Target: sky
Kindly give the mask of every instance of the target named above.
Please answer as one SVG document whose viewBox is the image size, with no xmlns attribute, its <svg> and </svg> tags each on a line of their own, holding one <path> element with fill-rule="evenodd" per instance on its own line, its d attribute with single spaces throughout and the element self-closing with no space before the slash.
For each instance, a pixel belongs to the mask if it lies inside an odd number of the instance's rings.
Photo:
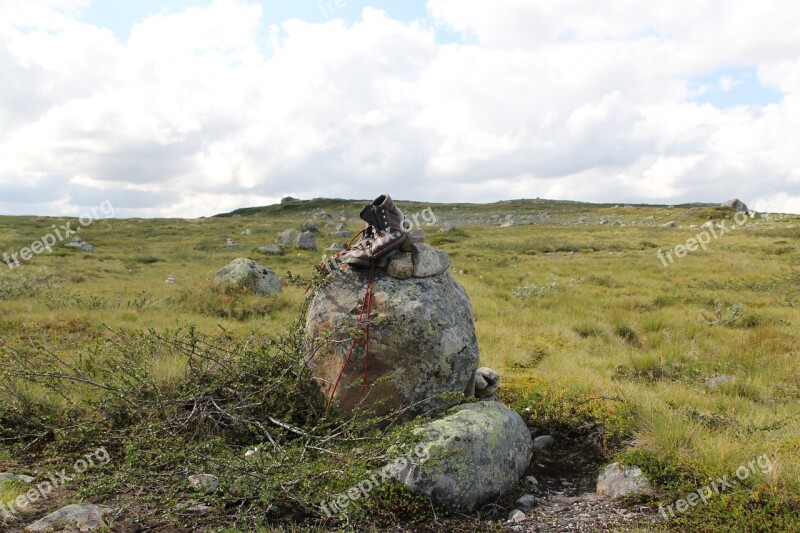
<svg viewBox="0 0 800 533">
<path fill-rule="evenodd" d="M 710 0 L 632 1 L 552 0 L 0 0 L 0 215 L 77 215 L 107 201 L 124 217 L 196 217 L 277 202 L 284 196 L 370 199 L 387 192 L 397 199 L 438 202 L 485 202 L 518 198 L 541 198 L 620 203 L 720 202 L 737 197 L 758 211 L 800 213 L 800 4 L 794 1 Z"/>
</svg>

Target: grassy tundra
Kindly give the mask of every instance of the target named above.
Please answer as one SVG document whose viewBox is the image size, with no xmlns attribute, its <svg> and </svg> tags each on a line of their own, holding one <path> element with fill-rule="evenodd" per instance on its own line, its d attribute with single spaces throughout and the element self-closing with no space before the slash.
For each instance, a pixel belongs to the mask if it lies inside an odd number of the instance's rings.
<svg viewBox="0 0 800 533">
<path fill-rule="evenodd" d="M 310 394 L 302 369 L 288 373 L 300 349 L 296 321 L 321 252 L 290 250 L 282 257 L 261 257 L 255 248 L 274 242 L 277 232 L 297 226 L 321 211 L 347 217 L 352 230 L 361 202 L 319 200 L 243 210 L 227 216 L 194 220 L 101 220 L 81 229 L 80 236 L 95 246 L 95 255 L 58 247 L 0 275 L 0 471 L 43 473 L 102 445 L 114 459 L 27 510 L 32 519 L 66 501 L 90 500 L 128 509 L 122 520 L 139 519 L 159 527 L 186 525 L 245 529 L 297 523 L 322 529 L 337 526 L 313 505 L 349 486 L 406 436 L 402 427 L 380 432 L 321 415 L 306 403 Z M 651 528 L 658 530 L 792 531 L 800 529 L 800 262 L 800 216 L 783 215 L 736 225 L 731 211 L 707 206 L 649 206 L 619 207 L 562 202 L 522 201 L 485 205 L 432 205 L 398 202 L 407 214 L 431 208 L 436 224 L 425 228 L 430 243 L 450 253 L 453 273 L 472 300 L 483 365 L 497 369 L 503 377 L 503 397 L 533 424 L 560 438 L 590 441 L 604 457 L 638 464 L 657 485 L 654 507 L 668 504 L 766 455 L 773 467 L 750 476 L 736 487 Z M 432 521 L 428 507 L 395 487 L 385 487 L 354 513 L 350 527 L 385 527 L 402 517 L 403 527 L 423 529 Z M 213 288 L 214 272 L 236 257 L 250 257 L 273 269 L 286 284 L 281 295 L 265 298 Z M 244 472 L 262 488 L 252 497 L 211 496 L 213 512 L 200 516 L 181 511 L 190 494 L 184 478 L 201 470 L 232 476 Z M 39 217 L 0 217 L 0 251 L 25 247 L 68 220 Z M 709 220 L 724 221 L 728 230 L 690 253 L 674 249 L 700 234 Z M 255 466 L 242 463 L 243 452 L 267 440 L 276 439 L 271 456 Z M 0 483 L 0 501 L 10 501 L 26 487 Z M 452 527 L 477 528 L 466 517 L 437 518 L 435 524 L 454 519 Z M 534 223 L 500 227 L 508 215 Z M 722 374 L 732 379 L 711 387 L 704 382 Z M 322 249 L 335 240 L 322 235 L 316 240 Z M 316 441 L 297 432 L 337 437 Z M 215 406 L 214 398 L 224 398 L 231 411 Z M 266 412 L 293 430 L 261 418 Z M 449 222 L 458 227 L 444 234 L 436 231 Z"/>
</svg>

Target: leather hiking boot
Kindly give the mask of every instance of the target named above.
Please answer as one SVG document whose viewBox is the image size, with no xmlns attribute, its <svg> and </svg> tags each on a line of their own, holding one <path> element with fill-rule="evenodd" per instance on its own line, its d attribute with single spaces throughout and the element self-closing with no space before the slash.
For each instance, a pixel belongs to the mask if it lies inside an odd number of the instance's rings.
<svg viewBox="0 0 800 533">
<path fill-rule="evenodd" d="M 403 226 L 404 214 L 398 209 L 389 195 L 381 195 L 363 209 L 359 217 L 367 223 L 364 233 L 360 241 L 343 255 L 342 261 L 352 267 L 369 267 L 377 260 L 397 250 L 408 237 Z"/>
</svg>

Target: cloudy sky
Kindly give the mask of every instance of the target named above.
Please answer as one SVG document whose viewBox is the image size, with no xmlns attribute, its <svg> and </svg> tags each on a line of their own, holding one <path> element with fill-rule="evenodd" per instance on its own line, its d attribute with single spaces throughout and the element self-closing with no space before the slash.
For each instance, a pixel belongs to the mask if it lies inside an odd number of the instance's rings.
<svg viewBox="0 0 800 533">
<path fill-rule="evenodd" d="M 794 0 L 671 0 L 667 2 L 620 0 L 217 0 L 0 0 L 0 214 L 76 214 L 108 199 L 122 216 L 199 216 L 278 201 L 282 196 L 370 198 L 386 192 L 400 199 L 479 202 L 532 197 L 611 202 L 719 202 L 736 196 L 758 210 L 800 213 L 800 6 Z"/>
</svg>

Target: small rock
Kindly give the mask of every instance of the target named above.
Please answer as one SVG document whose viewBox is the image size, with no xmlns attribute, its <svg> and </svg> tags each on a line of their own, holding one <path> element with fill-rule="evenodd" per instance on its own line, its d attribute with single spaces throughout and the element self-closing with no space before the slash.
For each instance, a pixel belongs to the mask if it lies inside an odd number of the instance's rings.
<svg viewBox="0 0 800 533">
<path fill-rule="evenodd" d="M 710 388 L 715 388 L 723 384 L 733 382 L 735 378 L 732 375 L 722 374 L 711 378 L 707 380 L 703 383 L 704 386 Z"/>
<path fill-rule="evenodd" d="M 424 230 L 418 228 L 409 231 L 407 240 L 413 244 L 417 243 L 421 243 L 425 241 L 425 234 Z"/>
<path fill-rule="evenodd" d="M 310 220 L 301 225 L 299 229 L 303 232 L 319 233 L 320 232 L 319 228 L 315 222 Z"/>
<path fill-rule="evenodd" d="M 186 511 L 198 514 L 207 514 L 213 511 L 214 509 L 213 507 L 203 504 L 197 504 L 187 508 Z"/>
<path fill-rule="evenodd" d="M 176 278 L 170 277 L 166 279 L 166 284 L 169 285 L 174 285 L 177 283 L 175 279 Z"/>
<path fill-rule="evenodd" d="M 111 513 L 113 509 L 86 503 L 69 505 L 54 512 L 26 527 L 23 531 L 27 533 L 53 533 L 67 531 L 79 531 L 84 532 L 104 529 L 108 527 L 104 520 L 104 516 Z"/>
<path fill-rule="evenodd" d="M 258 248 L 256 252 L 266 255 L 280 256 L 284 255 L 284 249 L 282 245 L 276 244 L 272 244 L 264 246 Z"/>
<path fill-rule="evenodd" d="M 509 513 L 508 518 L 508 522 L 513 523 L 520 523 L 524 521 L 527 517 L 524 512 L 518 509 L 514 509 Z"/>
<path fill-rule="evenodd" d="M 555 439 L 549 435 L 541 435 L 543 436 L 536 437 L 533 441 L 533 446 L 536 448 L 543 449 L 547 448 L 551 446 L 555 443 Z"/>
<path fill-rule="evenodd" d="M 339 243 L 332 243 L 326 250 L 326 251 L 335 252 L 342 251 L 346 249 L 347 247 L 347 243 L 341 242 Z"/>
<path fill-rule="evenodd" d="M 607 466 L 602 474 L 598 477 L 597 486 L 597 493 L 605 495 L 614 498 L 640 493 L 652 494 L 653 490 L 649 482 L 639 467 L 635 466 L 624 466 L 618 461 Z"/>
<path fill-rule="evenodd" d="M 475 377 L 475 395 L 477 398 L 488 399 L 492 399 L 499 389 L 500 376 L 493 370 L 487 367 L 483 367 L 476 370 Z"/>
<path fill-rule="evenodd" d="M 216 476 L 209 474 L 197 474 L 187 477 L 191 487 L 196 490 L 205 494 L 210 494 L 216 491 L 219 486 L 219 480 Z"/>
<path fill-rule="evenodd" d="M 234 240 L 230 238 L 226 238 L 226 246 L 237 246 L 237 244 Z"/>
<path fill-rule="evenodd" d="M 253 233 L 251 229 L 244 229 L 240 234 L 245 236 L 249 236 Z"/>
<path fill-rule="evenodd" d="M 414 274 L 414 264 L 410 255 L 405 253 L 399 253 L 392 257 L 388 265 L 388 274 L 394 278 L 403 280 L 410 279 Z"/>
<path fill-rule="evenodd" d="M 533 476 L 526 476 L 525 479 L 528 483 L 534 486 L 538 486 L 539 484 L 538 480 Z"/>
<path fill-rule="evenodd" d="M 79 237 L 74 237 L 72 241 L 64 245 L 67 248 L 71 248 L 78 249 L 91 254 L 95 253 L 94 247 L 89 243 L 84 241 Z"/>
<path fill-rule="evenodd" d="M 234 480 L 229 487 L 230 494 L 241 498 L 253 498 L 258 492 L 258 481 L 256 478 L 249 476 L 241 476 Z"/>
<path fill-rule="evenodd" d="M 422 278 L 435 276 L 445 273 L 450 266 L 451 262 L 449 256 L 444 252 L 422 243 L 413 244 L 413 251 L 412 255 L 413 261 L 413 276 L 417 278 Z"/>
<path fill-rule="evenodd" d="M 537 498 L 531 494 L 527 494 L 520 497 L 514 504 L 517 509 L 527 512 L 535 506 L 537 505 Z"/>
<path fill-rule="evenodd" d="M 599 222 L 600 225 L 608 225 L 612 223 L 609 220 L 605 219 L 604 219 Z"/>
<path fill-rule="evenodd" d="M 250 449 L 252 450 L 247 450 L 245 454 L 245 458 L 251 459 L 259 456 L 262 455 L 262 451 L 257 449 Z"/>
<path fill-rule="evenodd" d="M 492 369 L 488 367 L 482 367 L 477 369 L 476 373 L 480 374 L 486 381 L 490 385 L 498 383 L 500 380 L 500 376 L 497 372 Z"/>
<path fill-rule="evenodd" d="M 670 221 L 661 225 L 661 227 L 666 228 L 672 228 L 677 227 L 677 223 L 674 221 Z"/>
<path fill-rule="evenodd" d="M 21 475 L 9 473 L 0 473 L 0 483 L 5 482 L 14 482 L 16 481 L 26 483 L 32 483 L 36 478 L 26 475 Z"/>
<path fill-rule="evenodd" d="M 347 230 L 343 230 L 341 231 L 335 231 L 328 234 L 332 237 L 337 238 L 348 238 L 352 237 L 353 233 L 351 231 Z"/>
</svg>

